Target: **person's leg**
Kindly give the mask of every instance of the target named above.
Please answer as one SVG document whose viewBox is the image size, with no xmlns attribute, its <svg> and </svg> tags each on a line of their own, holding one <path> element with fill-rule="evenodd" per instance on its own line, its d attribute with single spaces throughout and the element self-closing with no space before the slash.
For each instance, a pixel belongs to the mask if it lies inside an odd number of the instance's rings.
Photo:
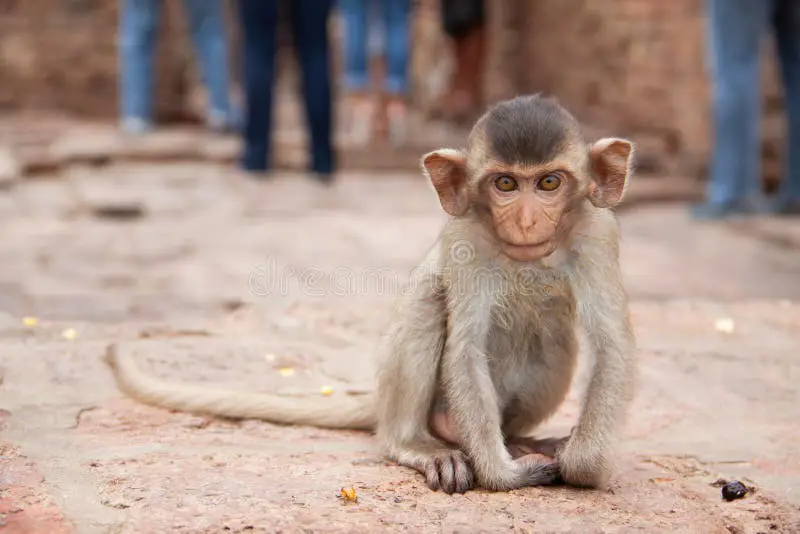
<svg viewBox="0 0 800 534">
<path fill-rule="evenodd" d="M 385 48 L 386 66 L 385 89 L 388 98 L 386 108 L 390 136 L 393 142 L 400 143 L 405 139 L 407 118 L 408 78 L 408 67 L 410 52 L 410 30 L 411 4 L 410 0 L 381 0 L 380 4 L 386 33 L 386 44 Z"/>
<path fill-rule="evenodd" d="M 294 36 L 302 73 L 303 97 L 309 133 L 311 156 L 311 169 L 321 181 L 330 182 L 335 168 L 335 157 L 333 143 L 333 122 L 330 51 L 328 21 L 333 5 L 333 0 L 294 0 L 291 15 Z"/>
<path fill-rule="evenodd" d="M 479 14 L 475 25 L 464 38 L 463 49 L 464 57 L 461 61 L 464 66 L 463 71 L 464 78 L 463 80 L 464 96 L 456 99 L 461 98 L 461 102 L 457 108 L 457 118 L 462 118 L 471 121 L 475 120 L 475 113 L 479 113 L 483 98 L 483 89 L 485 69 L 486 47 L 486 35 L 487 29 L 485 21 L 484 7 L 475 8 Z M 485 4 L 482 0 L 479 5 L 484 6 Z"/>
<path fill-rule="evenodd" d="M 386 44 L 385 49 L 387 68 L 387 74 L 385 82 L 386 93 L 404 98 L 408 91 L 408 62 L 409 64 L 411 0 L 382 0 L 378 3 L 381 9 L 386 32 Z"/>
<path fill-rule="evenodd" d="M 438 108 L 433 115 L 455 120 L 471 120 L 481 99 L 484 73 L 486 9 L 484 0 L 442 0 L 442 24 L 444 32 L 449 36 L 453 44 L 455 67 L 448 92 L 440 99 Z"/>
<path fill-rule="evenodd" d="M 784 87 L 784 95 L 788 127 L 788 142 L 786 148 L 786 167 L 779 194 L 779 202 L 782 211 L 800 215 L 800 4 L 794 1 L 780 0 L 775 11 L 774 22 L 778 52 Z"/>
<path fill-rule="evenodd" d="M 370 74 L 369 53 L 370 23 L 373 17 L 371 11 L 372 3 L 365 0 L 338 0 L 338 6 L 344 26 L 344 40 L 343 44 L 344 60 L 344 87 L 349 118 L 348 123 L 348 129 L 354 143 L 360 145 L 365 145 L 371 136 L 371 121 L 374 111 L 370 96 Z"/>
<path fill-rule="evenodd" d="M 120 26 L 118 42 L 120 108 L 123 129 L 130 133 L 140 133 L 151 128 L 152 116 L 153 64 L 161 4 L 158 0 L 122 0 L 119 12 L 120 18 Z"/>
<path fill-rule="evenodd" d="M 244 147 L 241 164 L 244 169 L 250 171 L 264 171 L 268 169 L 270 162 L 269 154 L 271 146 L 272 107 L 276 48 L 276 32 L 278 20 L 278 0 L 239 0 L 239 13 L 243 35 L 243 64 L 244 68 L 243 81 L 245 101 L 243 132 Z"/>
<path fill-rule="evenodd" d="M 230 103 L 229 64 L 227 36 L 221 0 L 184 0 L 184 7 L 188 20 L 193 42 L 199 61 L 200 71 L 207 90 L 209 107 L 207 114 L 208 123 L 212 128 L 222 130 L 233 126 L 235 122 Z"/>
<path fill-rule="evenodd" d="M 343 42 L 344 60 L 344 87 L 349 92 L 366 93 L 369 89 L 368 47 L 368 10 L 369 6 L 366 0 L 338 0 L 338 6 L 344 26 L 344 38 Z"/>
<path fill-rule="evenodd" d="M 772 5 L 772 0 L 708 0 L 708 34 L 714 90 L 713 124 L 715 135 L 706 203 L 692 208 L 692 214 L 698 218 L 716 218 L 743 211 L 743 204 L 747 198 L 760 191 L 759 170 L 760 166 L 759 129 L 761 108 L 759 63 L 762 38 L 767 29 Z"/>
</svg>

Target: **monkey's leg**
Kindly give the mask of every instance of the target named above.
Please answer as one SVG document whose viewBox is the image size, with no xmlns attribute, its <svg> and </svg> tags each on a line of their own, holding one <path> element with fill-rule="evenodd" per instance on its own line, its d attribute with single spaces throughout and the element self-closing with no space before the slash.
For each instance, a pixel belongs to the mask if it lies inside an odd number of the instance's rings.
<svg viewBox="0 0 800 534">
<path fill-rule="evenodd" d="M 448 322 L 450 327 L 441 366 L 442 382 L 449 412 L 464 450 L 470 459 L 479 485 L 492 490 L 507 490 L 525 486 L 555 483 L 560 478 L 556 462 L 541 462 L 530 457 L 514 460 L 504 445 L 499 397 L 493 383 L 484 347 L 490 324 L 491 305 L 481 302 L 473 302 L 461 309 L 456 305 Z"/>
<path fill-rule="evenodd" d="M 466 455 L 433 436 L 429 430 L 429 418 L 437 393 L 438 371 L 446 334 L 446 310 L 439 294 L 435 292 L 431 280 L 417 279 L 412 281 L 414 293 L 406 300 L 388 337 L 388 347 L 382 353 L 382 360 L 379 364 L 377 405 L 378 421 L 377 432 L 390 457 L 401 465 L 417 470 L 425 476 L 426 482 L 431 489 L 463 493 L 474 486 L 474 477 Z"/>
<path fill-rule="evenodd" d="M 609 250 L 593 250 L 593 261 L 587 261 L 577 269 L 576 284 L 581 313 L 580 319 L 588 335 L 589 346 L 595 352 L 595 363 L 578 422 L 570 438 L 558 456 L 565 482 L 576 486 L 601 487 L 607 483 L 611 471 L 613 451 L 633 397 L 637 373 L 634 335 L 628 312 L 628 301 L 623 287 L 616 254 L 609 254 Z"/>
</svg>

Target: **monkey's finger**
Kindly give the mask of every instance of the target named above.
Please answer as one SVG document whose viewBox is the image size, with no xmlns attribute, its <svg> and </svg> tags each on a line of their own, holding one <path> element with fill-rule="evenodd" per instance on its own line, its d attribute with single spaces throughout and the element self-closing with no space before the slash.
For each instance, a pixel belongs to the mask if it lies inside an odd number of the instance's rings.
<svg viewBox="0 0 800 534">
<path fill-rule="evenodd" d="M 453 456 L 454 475 L 455 481 L 455 492 L 459 493 L 463 493 L 473 488 L 474 486 L 474 474 L 472 469 L 464 455 Z"/>
<path fill-rule="evenodd" d="M 439 464 L 439 471 L 441 486 L 442 489 L 445 493 L 450 494 L 454 493 L 456 488 L 455 475 L 455 468 L 454 463 L 456 460 L 455 455 L 451 456 L 449 455 L 436 462 Z"/>
<path fill-rule="evenodd" d="M 428 486 L 431 490 L 436 491 L 440 489 L 441 487 L 439 475 L 439 471 L 436 459 L 432 459 L 426 463 L 425 470 L 426 482 Z"/>
</svg>

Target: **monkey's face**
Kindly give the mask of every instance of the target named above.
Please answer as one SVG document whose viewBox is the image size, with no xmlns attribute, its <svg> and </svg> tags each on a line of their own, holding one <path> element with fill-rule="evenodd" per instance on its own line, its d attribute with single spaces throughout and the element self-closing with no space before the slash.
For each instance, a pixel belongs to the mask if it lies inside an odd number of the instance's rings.
<svg viewBox="0 0 800 534">
<path fill-rule="evenodd" d="M 466 151 L 443 149 L 425 154 L 422 165 L 438 195 L 443 209 L 453 217 L 472 217 L 489 228 L 499 247 L 509 258 L 520 261 L 536 261 L 549 255 L 569 238 L 577 215 L 588 199 L 594 206 L 602 208 L 613 207 L 621 201 L 630 174 L 633 146 L 629 141 L 617 138 L 604 138 L 587 147 L 576 119 L 553 99 L 534 95 L 516 98 L 493 107 L 478 122 L 472 130 Z"/>
<path fill-rule="evenodd" d="M 488 171 L 481 181 L 478 201 L 484 204 L 491 215 L 489 223 L 504 254 L 515 261 L 536 261 L 551 254 L 558 246 L 563 233 L 558 231 L 562 224 L 566 224 L 565 217 L 570 211 L 579 184 L 574 174 L 561 167 L 516 167 Z"/>
</svg>

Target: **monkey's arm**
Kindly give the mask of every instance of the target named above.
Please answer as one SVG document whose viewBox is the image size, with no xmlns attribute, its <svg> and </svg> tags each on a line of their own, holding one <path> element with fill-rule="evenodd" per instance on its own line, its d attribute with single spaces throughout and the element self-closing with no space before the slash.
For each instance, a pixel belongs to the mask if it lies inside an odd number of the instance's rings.
<svg viewBox="0 0 800 534">
<path fill-rule="evenodd" d="M 558 457 L 563 477 L 567 483 L 580 486 L 599 487 L 606 484 L 610 474 L 613 451 L 628 409 L 633 397 L 637 371 L 635 338 L 629 316 L 628 299 L 623 283 L 619 263 L 618 236 L 615 219 L 606 219 L 599 227 L 599 235 L 588 236 L 582 247 L 579 263 L 575 267 L 573 279 L 578 306 L 579 319 L 586 333 L 595 361 L 578 424 Z"/>
<path fill-rule="evenodd" d="M 554 483 L 559 475 L 556 462 L 541 462 L 535 459 L 514 460 L 506 447 L 502 429 L 502 417 L 500 404 L 492 378 L 486 351 L 486 343 L 489 332 L 493 297 L 484 291 L 468 291 L 464 294 L 451 296 L 448 335 L 442 362 L 442 381 L 448 404 L 448 409 L 456 428 L 463 449 L 470 458 L 479 485 L 487 489 L 502 491 L 526 486 Z"/>
<path fill-rule="evenodd" d="M 414 443 L 433 440 L 428 431 L 428 420 L 436 392 L 438 369 L 445 337 L 446 312 L 442 300 L 443 295 L 438 291 L 435 273 L 421 272 L 413 276 L 397 310 L 395 320 L 389 330 L 379 353 L 377 380 L 378 384 L 378 399 L 377 406 L 379 439 L 387 445 L 390 453 Z"/>
<path fill-rule="evenodd" d="M 395 322 L 387 335 L 378 366 L 377 435 L 390 457 L 400 464 L 414 469 L 425 475 L 428 486 L 435 490 L 440 489 L 448 493 L 461 492 L 471 489 L 474 480 L 465 455 L 444 443 L 430 432 L 429 423 L 432 408 L 438 392 L 439 367 L 446 336 L 447 313 L 443 301 L 444 295 L 438 283 L 436 251 L 427 259 L 427 269 L 420 269 L 412 276 L 407 293 L 401 301 Z"/>
</svg>

